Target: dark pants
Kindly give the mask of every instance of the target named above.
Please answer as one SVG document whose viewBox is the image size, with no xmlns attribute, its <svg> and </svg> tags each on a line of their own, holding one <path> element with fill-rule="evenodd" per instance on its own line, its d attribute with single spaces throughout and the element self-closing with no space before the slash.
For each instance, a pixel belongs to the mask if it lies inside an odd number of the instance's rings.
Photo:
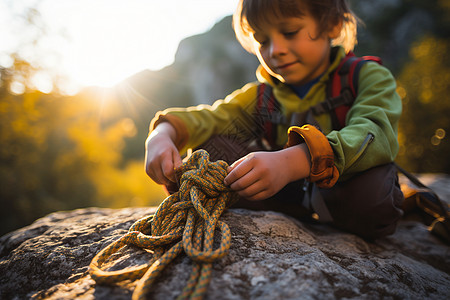
<svg viewBox="0 0 450 300">
<path fill-rule="evenodd" d="M 333 224 L 338 227 L 368 238 L 379 238 L 394 233 L 398 221 L 403 214 L 401 207 L 402 202 L 404 198 L 398 182 L 397 169 L 393 163 L 375 167 L 359 174 L 344 182 L 339 182 L 333 187 L 329 189 L 320 189 L 320 192 L 333 219 Z"/>
<path fill-rule="evenodd" d="M 323 189 L 311 186 L 303 180 L 292 182 L 271 198 L 260 201 L 251 201 L 241 198 L 233 207 L 245 208 L 256 210 L 270 210 L 284 213 L 299 219 L 307 219 L 316 211 L 304 201 L 306 195 L 310 196 L 313 188 L 316 192 L 315 198 L 320 198 L 331 216 L 331 223 L 338 228 L 357 234 L 365 238 L 374 239 L 394 233 L 398 221 L 403 214 L 401 207 L 403 196 L 399 186 L 396 166 L 392 163 L 375 167 L 356 175 L 350 179 L 343 182 L 339 182 L 331 188 Z M 237 147 L 232 143 L 227 143 L 226 139 L 216 137 L 199 147 L 209 152 L 211 161 L 222 159 L 230 164 L 250 151 L 241 146 Z"/>
</svg>

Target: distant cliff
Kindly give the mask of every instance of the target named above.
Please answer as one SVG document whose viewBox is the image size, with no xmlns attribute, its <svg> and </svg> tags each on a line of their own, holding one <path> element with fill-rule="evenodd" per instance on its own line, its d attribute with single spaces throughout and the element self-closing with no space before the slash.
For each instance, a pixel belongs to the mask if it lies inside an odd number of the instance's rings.
<svg viewBox="0 0 450 300">
<path fill-rule="evenodd" d="M 255 71 L 258 64 L 257 59 L 242 48 L 235 38 L 231 23 L 230 15 L 217 23 L 210 31 L 184 39 L 180 43 L 173 64 L 158 71 L 145 70 L 127 79 L 122 85 L 132 89 L 147 99 L 149 105 L 160 109 L 173 106 L 185 106 L 208 103 L 223 98 L 234 90 L 241 87 L 248 82 L 256 80 Z"/>
</svg>

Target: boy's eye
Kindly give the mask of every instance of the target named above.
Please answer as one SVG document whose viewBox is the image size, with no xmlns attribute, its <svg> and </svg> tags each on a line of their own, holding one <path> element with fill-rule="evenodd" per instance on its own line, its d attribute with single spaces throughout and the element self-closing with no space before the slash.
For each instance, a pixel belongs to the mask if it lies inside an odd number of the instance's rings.
<svg viewBox="0 0 450 300">
<path fill-rule="evenodd" d="M 286 37 L 292 37 L 296 35 L 299 31 L 300 30 L 296 30 L 294 31 L 287 31 L 282 34 Z"/>
</svg>

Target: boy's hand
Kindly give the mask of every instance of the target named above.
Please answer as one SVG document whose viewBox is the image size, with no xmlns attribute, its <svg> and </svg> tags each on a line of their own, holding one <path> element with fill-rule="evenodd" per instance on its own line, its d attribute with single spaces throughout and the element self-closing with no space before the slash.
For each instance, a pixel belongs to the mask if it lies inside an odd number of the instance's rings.
<svg viewBox="0 0 450 300">
<path fill-rule="evenodd" d="M 287 183 L 309 176 L 310 168 L 310 159 L 309 152 L 305 144 L 295 146 L 274 152 L 257 152 L 251 153 L 233 163 L 228 169 L 229 175 L 224 179 L 224 183 L 237 192 L 241 196 L 249 200 L 262 200 L 271 197 L 283 188 Z"/>
<path fill-rule="evenodd" d="M 157 183 L 167 185 L 171 182 L 176 182 L 174 169 L 178 167 L 182 164 L 180 155 L 173 141 L 176 134 L 175 130 L 170 123 L 165 122 L 158 125 L 152 132 L 146 140 L 145 165 L 145 170 L 149 177 Z"/>
</svg>

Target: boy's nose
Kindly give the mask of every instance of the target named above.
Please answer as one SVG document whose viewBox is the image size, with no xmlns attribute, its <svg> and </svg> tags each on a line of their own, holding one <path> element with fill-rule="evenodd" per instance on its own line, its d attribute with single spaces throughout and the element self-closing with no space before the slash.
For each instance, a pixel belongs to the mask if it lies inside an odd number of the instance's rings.
<svg viewBox="0 0 450 300">
<path fill-rule="evenodd" d="M 273 38 L 271 41 L 270 54 L 272 57 L 276 57 L 280 55 L 282 55 L 286 53 L 286 45 L 282 38 Z"/>
</svg>

